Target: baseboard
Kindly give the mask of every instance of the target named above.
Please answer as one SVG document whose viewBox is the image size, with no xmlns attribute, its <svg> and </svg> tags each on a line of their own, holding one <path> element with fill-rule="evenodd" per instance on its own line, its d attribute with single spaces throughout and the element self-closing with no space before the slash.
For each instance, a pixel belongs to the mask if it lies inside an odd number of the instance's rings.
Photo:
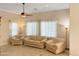
<svg viewBox="0 0 79 59">
<path fill-rule="evenodd" d="M 0 46 L 3 46 L 8 44 L 8 42 L 2 42 L 1 44 L 0 42 Z"/>
</svg>

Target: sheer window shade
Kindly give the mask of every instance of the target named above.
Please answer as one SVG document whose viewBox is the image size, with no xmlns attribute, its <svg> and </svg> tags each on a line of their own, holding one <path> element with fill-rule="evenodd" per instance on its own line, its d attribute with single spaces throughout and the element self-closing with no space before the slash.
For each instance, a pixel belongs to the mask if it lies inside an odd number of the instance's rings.
<svg viewBox="0 0 79 59">
<path fill-rule="evenodd" d="M 11 35 L 14 36 L 18 34 L 18 27 L 17 23 L 10 23 L 10 25 Z"/>
<path fill-rule="evenodd" d="M 57 25 L 56 21 L 42 21 L 40 22 L 41 26 L 41 36 L 45 36 L 52 37 L 56 37 L 57 33 Z"/>
<path fill-rule="evenodd" d="M 26 31 L 27 35 L 37 35 L 37 22 L 27 22 L 26 27 Z"/>
</svg>

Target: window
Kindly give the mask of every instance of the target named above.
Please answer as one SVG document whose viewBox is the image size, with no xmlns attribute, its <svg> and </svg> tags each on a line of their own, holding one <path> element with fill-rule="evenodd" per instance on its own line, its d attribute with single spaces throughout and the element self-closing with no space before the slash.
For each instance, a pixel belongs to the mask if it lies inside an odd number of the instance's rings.
<svg viewBox="0 0 79 59">
<path fill-rule="evenodd" d="M 27 22 L 26 27 L 26 31 L 27 35 L 37 35 L 37 22 Z"/>
<path fill-rule="evenodd" d="M 42 21 L 40 22 L 41 26 L 41 36 L 45 36 L 52 37 L 56 37 L 57 30 L 57 26 L 56 21 Z"/>
<path fill-rule="evenodd" d="M 18 28 L 17 23 L 12 23 L 10 24 L 11 28 L 10 26 L 11 31 L 11 35 L 14 36 L 18 34 Z"/>
<path fill-rule="evenodd" d="M 57 35 L 57 22 L 55 21 L 39 21 L 41 22 L 32 21 L 30 22 L 29 20 L 26 24 L 26 34 L 29 35 L 38 35 L 50 37 L 56 37 Z"/>
</svg>

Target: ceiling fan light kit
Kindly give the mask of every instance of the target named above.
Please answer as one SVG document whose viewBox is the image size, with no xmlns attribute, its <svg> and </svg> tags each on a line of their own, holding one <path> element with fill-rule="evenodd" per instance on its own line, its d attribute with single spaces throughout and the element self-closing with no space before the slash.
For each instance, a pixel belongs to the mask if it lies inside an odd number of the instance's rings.
<svg viewBox="0 0 79 59">
<path fill-rule="evenodd" d="M 26 17 L 25 14 L 26 13 L 21 13 L 21 17 Z"/>
</svg>

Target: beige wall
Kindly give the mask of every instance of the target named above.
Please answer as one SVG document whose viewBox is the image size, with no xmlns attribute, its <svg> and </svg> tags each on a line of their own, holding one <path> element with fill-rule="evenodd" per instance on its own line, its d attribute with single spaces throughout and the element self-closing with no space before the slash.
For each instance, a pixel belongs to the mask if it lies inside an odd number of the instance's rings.
<svg viewBox="0 0 79 59">
<path fill-rule="evenodd" d="M 9 27 L 9 20 L 15 21 L 15 23 L 18 19 L 18 16 L 15 14 L 10 13 L 2 11 L 0 11 L 0 15 L 2 18 L 1 19 L 0 32 L 0 45 L 3 45 L 8 43 L 7 40 L 8 42 L 9 34 L 9 30 L 10 32 Z"/>
<path fill-rule="evenodd" d="M 70 7 L 70 55 L 78 55 L 79 57 L 79 4 L 75 3 L 77 4 L 71 4 Z"/>
<path fill-rule="evenodd" d="M 20 17 L 20 19 L 18 20 L 19 32 L 18 34 L 25 35 L 26 34 L 25 29 L 26 29 L 25 24 L 26 24 L 25 19 L 26 18 Z"/>
<path fill-rule="evenodd" d="M 58 37 L 64 38 L 65 39 L 67 44 L 67 48 L 69 48 L 69 28 L 67 31 L 67 40 L 66 37 L 66 31 L 65 26 L 68 25 L 69 27 L 70 23 L 69 25 L 70 17 L 70 13 L 69 9 L 67 10 L 65 10 L 56 12 L 56 19 L 58 22 L 58 31 L 57 29 L 58 32 L 57 33 Z"/>
</svg>

